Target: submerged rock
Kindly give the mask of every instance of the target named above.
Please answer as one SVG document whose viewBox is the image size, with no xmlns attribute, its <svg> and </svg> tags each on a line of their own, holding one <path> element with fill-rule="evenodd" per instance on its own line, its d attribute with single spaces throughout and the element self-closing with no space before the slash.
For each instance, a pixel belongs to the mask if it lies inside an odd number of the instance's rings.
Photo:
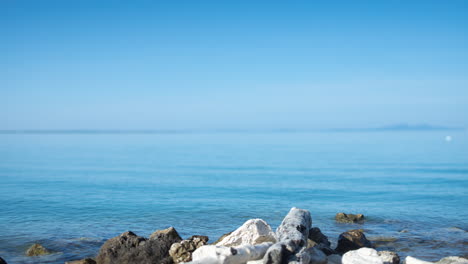
<svg viewBox="0 0 468 264">
<path fill-rule="evenodd" d="M 397 253 L 390 251 L 379 251 L 378 254 L 384 263 L 385 264 L 399 264 L 400 262 L 400 258 Z"/>
<path fill-rule="evenodd" d="M 36 243 L 35 243 L 26 251 L 26 255 L 29 256 L 37 256 L 44 255 L 52 253 L 40 244 Z"/>
<path fill-rule="evenodd" d="M 172 258 L 174 262 L 174 263 L 187 262 L 191 261 L 192 259 L 192 253 L 198 248 L 202 246 L 207 244 L 208 238 L 207 236 L 193 236 L 189 238 L 190 239 L 180 241 L 175 243 L 170 247 L 169 254 Z"/>
<path fill-rule="evenodd" d="M 345 264 L 384 264 L 384 263 L 380 257 L 375 249 L 369 248 L 364 248 L 366 247 L 355 250 L 349 251 L 343 255 L 342 259 L 342 263 Z"/>
<path fill-rule="evenodd" d="M 233 247 L 229 247 L 212 245 L 206 245 L 199 248 L 194 251 L 192 255 L 193 260 L 189 263 L 196 264 L 237 264 L 246 263 L 250 261 L 257 260 L 261 259 L 264 255 L 267 250 L 272 244 L 271 242 L 266 242 L 256 245 L 245 245 Z"/>
<path fill-rule="evenodd" d="M 339 235 L 337 246 L 335 250 L 340 253 L 343 254 L 351 250 L 355 250 L 360 248 L 365 247 L 371 248 L 372 246 L 371 242 L 367 239 L 362 230 L 357 229 L 355 230 L 350 230 L 343 233 Z"/>
<path fill-rule="evenodd" d="M 337 222 L 344 223 L 360 223 L 364 221 L 365 219 L 363 214 L 347 214 L 342 212 L 336 214 L 335 219 Z"/>
<path fill-rule="evenodd" d="M 66 264 L 96 264 L 96 261 L 94 259 L 90 258 L 86 258 L 86 259 L 79 260 L 67 262 L 64 263 Z"/>
<path fill-rule="evenodd" d="M 155 263 L 166 264 L 173 263 L 172 259 L 169 255 L 169 250 L 172 244 L 182 240 L 175 229 L 172 227 L 167 229 L 154 232 L 149 239 L 138 236 L 130 231 L 124 233 L 105 242 L 101 248 L 95 262 L 99 264 L 112 264 L 129 263 L 150 264 Z"/>
<path fill-rule="evenodd" d="M 265 242 L 276 242 L 275 234 L 273 232 L 271 228 L 264 220 L 260 219 L 252 219 L 247 221 L 240 227 L 225 237 L 215 245 L 222 246 L 235 246 L 244 245 L 248 244 L 253 245 L 259 244 Z"/>
</svg>

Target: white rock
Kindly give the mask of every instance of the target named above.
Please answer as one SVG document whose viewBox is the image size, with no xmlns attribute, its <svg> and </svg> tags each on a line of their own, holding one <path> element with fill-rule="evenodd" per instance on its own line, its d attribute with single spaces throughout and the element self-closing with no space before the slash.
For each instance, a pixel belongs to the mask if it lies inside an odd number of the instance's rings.
<svg viewBox="0 0 468 264">
<path fill-rule="evenodd" d="M 210 245 L 206 245 L 199 248 L 193 252 L 192 256 L 192 260 L 191 264 L 244 264 L 250 261 L 255 260 L 260 260 L 265 254 L 267 250 L 273 243 L 269 242 L 267 242 L 257 245 L 245 245 L 234 247 L 230 247 Z"/>
<path fill-rule="evenodd" d="M 326 264 L 342 264 L 342 257 L 340 255 L 336 254 L 332 254 L 327 257 L 328 263 Z"/>
<path fill-rule="evenodd" d="M 247 221 L 240 227 L 224 238 L 219 242 L 215 245 L 229 247 L 233 246 L 246 245 L 248 244 L 253 245 L 259 244 L 265 242 L 276 242 L 276 238 L 271 228 L 264 220 L 260 219 L 252 219 Z"/>
<path fill-rule="evenodd" d="M 405 263 L 408 264 L 432 264 L 435 262 L 429 262 L 420 260 L 410 256 L 409 256 L 405 258 Z"/>
<path fill-rule="evenodd" d="M 384 264 L 384 263 L 380 257 L 375 249 L 369 248 L 359 248 L 361 249 L 350 251 L 349 251 L 343 255 L 342 259 L 342 263 L 345 264 Z"/>
<path fill-rule="evenodd" d="M 390 251 L 379 251 L 378 254 L 384 263 L 385 264 L 399 264 L 400 262 L 400 258 L 397 253 Z"/>
<path fill-rule="evenodd" d="M 468 259 L 460 257 L 454 256 L 449 256 L 451 257 L 446 257 L 442 259 L 435 263 L 438 264 L 468 264 Z"/>
</svg>

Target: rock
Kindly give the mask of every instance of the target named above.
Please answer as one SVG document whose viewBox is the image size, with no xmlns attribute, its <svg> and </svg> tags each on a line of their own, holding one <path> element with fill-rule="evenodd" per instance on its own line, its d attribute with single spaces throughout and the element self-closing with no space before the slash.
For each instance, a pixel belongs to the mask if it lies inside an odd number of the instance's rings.
<svg viewBox="0 0 468 264">
<path fill-rule="evenodd" d="M 270 247 L 264 257 L 263 261 L 267 264 L 281 264 L 296 261 L 298 256 L 295 255 L 302 250 L 302 248 L 307 246 L 308 237 L 312 222 L 311 216 L 309 211 L 293 207 L 285 217 L 280 225 L 277 229 L 276 234 L 277 239 L 279 242 Z"/>
<path fill-rule="evenodd" d="M 79 260 L 67 262 L 64 263 L 66 264 L 96 264 L 96 261 L 94 259 L 90 258 L 86 258 L 86 259 Z"/>
<path fill-rule="evenodd" d="M 336 213 L 335 219 L 337 222 L 346 223 L 360 223 L 364 221 L 364 219 L 365 219 L 363 214 L 348 214 L 340 212 L 342 213 Z"/>
<path fill-rule="evenodd" d="M 249 244 L 254 245 L 259 244 L 265 242 L 276 242 L 275 235 L 268 224 L 264 220 L 260 219 L 252 219 L 247 221 L 240 227 L 224 238 L 219 242 L 215 245 L 221 246 L 225 246 L 229 247 Z"/>
<path fill-rule="evenodd" d="M 215 245 L 221 241 L 226 237 L 230 235 L 233 231 L 229 232 L 223 235 L 214 242 L 211 244 Z"/>
<path fill-rule="evenodd" d="M 337 254 L 335 254 L 327 256 L 327 262 L 328 260 L 327 264 L 342 264 L 342 258 L 341 256 Z"/>
<path fill-rule="evenodd" d="M 199 248 L 194 251 L 192 255 L 193 261 L 189 263 L 196 264 L 239 264 L 261 259 L 263 257 L 267 250 L 273 243 L 269 242 L 265 242 L 257 245 L 245 245 L 233 247 L 229 247 L 212 245 L 206 245 Z"/>
<path fill-rule="evenodd" d="M 174 262 L 174 263 L 187 262 L 191 261 L 192 259 L 192 253 L 198 248 L 202 246 L 207 244 L 208 238 L 207 236 L 193 236 L 189 238 L 190 239 L 180 241 L 175 243 L 170 247 L 169 254 L 172 258 Z"/>
<path fill-rule="evenodd" d="M 296 262 L 300 263 L 309 264 L 327 264 L 327 257 L 320 249 L 313 247 L 311 248 L 302 248 L 302 250 L 297 254 L 296 255 Z"/>
<path fill-rule="evenodd" d="M 343 255 L 342 259 L 342 263 L 345 264 L 384 264 L 384 263 L 380 257 L 375 249 L 365 247 L 355 250 L 349 251 Z"/>
<path fill-rule="evenodd" d="M 411 256 L 407 256 L 404 263 L 407 264 L 434 264 L 433 262 L 429 262 L 420 260 L 412 257 Z"/>
<path fill-rule="evenodd" d="M 438 264 L 468 264 L 468 259 L 460 257 L 454 256 L 449 256 L 451 257 L 446 257 L 442 259 L 435 263 Z"/>
<path fill-rule="evenodd" d="M 349 231 L 342 233 L 339 237 L 337 246 L 335 250 L 340 253 L 343 254 L 351 250 L 355 250 L 360 248 L 365 247 L 371 248 L 372 246 L 371 242 L 367 239 L 362 231 L 363 230 L 349 230 Z"/>
<path fill-rule="evenodd" d="M 308 239 L 309 237 L 308 243 L 308 247 L 310 247 L 314 246 L 318 248 L 323 251 L 326 255 L 329 255 L 336 254 L 335 250 L 331 249 L 331 244 L 327 236 L 324 235 L 319 228 L 315 227 L 310 229 Z"/>
<path fill-rule="evenodd" d="M 323 234 L 319 228 L 315 227 L 309 230 L 309 233 L 308 238 L 317 243 L 318 244 L 323 244 L 327 246 L 330 246 L 331 244 L 328 239 L 328 237 Z"/>
<path fill-rule="evenodd" d="M 7 264 L 7 263 L 4 259 L 0 257 L 0 264 Z"/>
<path fill-rule="evenodd" d="M 390 251 L 379 251 L 378 254 L 382 260 L 384 264 L 399 264 L 400 262 L 400 258 L 397 253 Z"/>
<path fill-rule="evenodd" d="M 42 244 L 35 243 L 26 251 L 26 255 L 29 256 L 37 256 L 44 255 L 52 253 L 41 245 Z"/>
<path fill-rule="evenodd" d="M 168 264 L 173 262 L 171 257 L 169 255 L 169 250 L 172 244 L 182 240 L 175 229 L 171 227 L 167 229 L 154 232 L 149 239 L 138 236 L 130 231 L 124 233 L 116 237 L 107 240 L 101 248 L 96 259 L 97 264 L 108 264 L 131 263 L 148 264 L 153 263 Z"/>
</svg>

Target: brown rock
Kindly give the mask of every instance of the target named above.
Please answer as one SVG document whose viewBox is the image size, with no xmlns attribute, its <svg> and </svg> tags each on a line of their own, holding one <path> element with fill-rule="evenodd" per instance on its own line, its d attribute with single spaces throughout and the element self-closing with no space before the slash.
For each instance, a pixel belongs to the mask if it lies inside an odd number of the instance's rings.
<svg viewBox="0 0 468 264">
<path fill-rule="evenodd" d="M 365 247 L 371 248 L 372 246 L 371 242 L 367 239 L 361 229 L 357 229 L 359 230 L 350 230 L 339 235 L 338 242 L 337 246 L 335 250 L 341 254 L 343 254 L 351 250 L 355 250 L 360 248 Z"/>
<path fill-rule="evenodd" d="M 337 222 L 344 223 L 360 223 L 364 221 L 365 219 L 363 214 L 348 214 L 340 212 L 342 213 L 336 213 L 335 219 Z"/>
<path fill-rule="evenodd" d="M 192 259 L 192 253 L 198 248 L 202 246 L 207 244 L 208 238 L 207 236 L 193 236 L 188 239 L 172 244 L 172 245 L 169 251 L 169 255 L 173 258 L 174 263 L 187 262 L 191 261 Z"/>
<path fill-rule="evenodd" d="M 35 243 L 26 251 L 26 255 L 29 256 L 38 256 L 43 255 L 50 254 L 50 251 L 48 250 L 40 244 L 36 243 Z"/>
</svg>

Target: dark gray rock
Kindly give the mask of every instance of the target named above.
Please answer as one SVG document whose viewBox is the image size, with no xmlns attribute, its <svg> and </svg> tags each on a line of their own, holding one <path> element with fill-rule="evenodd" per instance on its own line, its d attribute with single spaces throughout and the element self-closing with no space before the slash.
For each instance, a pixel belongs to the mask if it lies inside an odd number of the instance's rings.
<svg viewBox="0 0 468 264">
<path fill-rule="evenodd" d="M 40 244 L 36 243 L 35 243 L 26 251 L 26 255 L 29 256 L 37 256 L 44 255 L 52 253 L 51 252 Z"/>
<path fill-rule="evenodd" d="M 102 246 L 96 259 L 97 264 L 124 264 L 128 263 L 151 264 L 155 263 L 166 264 L 174 263 L 172 259 L 169 255 L 169 250 L 172 244 L 182 240 L 175 229 L 172 227 L 167 229 L 154 232 L 149 239 L 138 236 L 130 231 L 124 233 L 105 242 L 103 246 Z"/>
<path fill-rule="evenodd" d="M 180 242 L 173 243 L 169 251 L 169 255 L 173 258 L 174 263 L 187 262 L 191 261 L 192 259 L 192 253 L 198 248 L 204 245 L 206 245 L 208 240 L 209 240 L 207 236 L 193 236 L 189 238 L 190 239 L 180 241 Z"/>
<path fill-rule="evenodd" d="M 338 253 L 343 254 L 347 252 L 347 251 L 354 250 L 364 247 L 372 248 L 372 244 L 371 243 L 360 229 L 355 229 L 357 230 L 350 230 L 343 233 L 339 235 L 337 247 L 335 249 Z"/>
<path fill-rule="evenodd" d="M 7 263 L 4 259 L 0 257 L 0 264 L 7 264 Z"/>
<path fill-rule="evenodd" d="M 323 234 L 319 228 L 315 227 L 310 229 L 308 239 L 309 237 L 308 247 L 315 247 L 321 250 L 328 256 L 328 255 L 337 254 L 335 250 L 331 248 L 331 243 L 328 239 L 328 237 Z"/>
<path fill-rule="evenodd" d="M 266 264 L 281 264 L 288 263 L 290 258 L 294 255 L 295 246 L 292 245 L 292 241 L 290 239 L 289 243 L 285 242 L 280 242 L 273 245 L 268 249 L 264 257 L 263 258 L 263 263 Z"/>
<path fill-rule="evenodd" d="M 337 222 L 346 223 L 362 223 L 365 219 L 364 215 L 362 214 L 351 214 L 341 213 L 337 213 L 335 217 L 335 219 Z"/>
</svg>

